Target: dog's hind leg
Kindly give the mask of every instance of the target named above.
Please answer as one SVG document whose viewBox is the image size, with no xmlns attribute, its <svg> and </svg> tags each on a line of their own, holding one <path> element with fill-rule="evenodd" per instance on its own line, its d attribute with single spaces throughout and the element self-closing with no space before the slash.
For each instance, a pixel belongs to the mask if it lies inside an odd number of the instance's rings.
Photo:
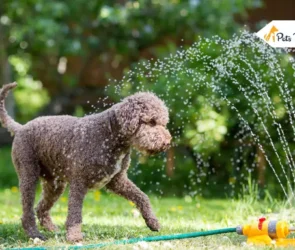
<svg viewBox="0 0 295 250">
<path fill-rule="evenodd" d="M 13 151 L 12 152 L 14 164 L 19 177 L 19 183 L 21 195 L 21 199 L 23 211 L 22 220 L 22 224 L 25 231 L 30 238 L 37 238 L 45 240 L 45 238 L 38 230 L 36 224 L 34 210 L 34 204 L 36 188 L 40 173 L 40 168 L 36 160 L 35 160 L 33 151 L 29 147 L 23 146 L 18 144 L 18 145 L 13 147 Z"/>
<path fill-rule="evenodd" d="M 53 223 L 50 216 L 50 210 L 53 206 L 54 204 L 62 194 L 65 190 L 66 184 L 65 182 L 50 180 L 44 180 L 43 178 L 42 183 L 42 197 L 36 209 L 38 219 L 39 219 L 41 225 L 45 228 L 50 231 L 55 231 L 59 229 L 53 224 Z"/>
</svg>

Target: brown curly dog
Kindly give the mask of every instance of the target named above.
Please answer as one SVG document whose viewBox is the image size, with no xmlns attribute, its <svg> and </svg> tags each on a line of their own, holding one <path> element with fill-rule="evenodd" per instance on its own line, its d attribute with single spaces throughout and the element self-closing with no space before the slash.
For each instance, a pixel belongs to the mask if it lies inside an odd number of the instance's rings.
<svg viewBox="0 0 295 250">
<path fill-rule="evenodd" d="M 34 215 L 34 203 L 36 187 L 39 177 L 41 178 L 43 190 L 41 199 L 36 209 L 37 216 L 42 226 L 49 230 L 57 229 L 50 217 L 50 210 L 65 189 L 67 183 L 69 183 L 69 202 L 68 214 L 66 224 L 68 241 L 81 241 L 83 236 L 81 231 L 82 215 L 82 203 L 88 189 L 105 187 L 115 193 L 135 203 L 149 228 L 156 231 L 161 227 L 152 210 L 148 197 L 128 179 L 127 172 L 130 162 L 130 148 L 133 147 L 140 151 L 152 154 L 166 150 L 170 146 L 171 136 L 166 127 L 168 120 L 168 111 L 164 103 L 152 93 L 140 92 L 128 97 L 104 112 L 79 118 L 70 116 L 56 116 L 40 117 L 25 124 L 21 125 L 13 120 L 7 113 L 4 106 L 4 100 L 10 90 L 17 86 L 16 82 L 4 85 L 0 92 L 0 121 L 15 137 L 13 142 L 12 153 L 13 162 L 18 175 L 23 209 L 22 224 L 25 231 L 29 237 L 45 239 L 43 235 L 38 231 Z"/>
</svg>

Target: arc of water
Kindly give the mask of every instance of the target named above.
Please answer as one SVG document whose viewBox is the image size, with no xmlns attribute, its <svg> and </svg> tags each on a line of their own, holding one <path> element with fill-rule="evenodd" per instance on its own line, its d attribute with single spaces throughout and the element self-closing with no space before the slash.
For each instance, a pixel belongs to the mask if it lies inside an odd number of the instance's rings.
<svg viewBox="0 0 295 250">
<path fill-rule="evenodd" d="M 267 161 L 275 175 L 279 183 L 283 190 L 283 191 L 287 198 L 288 197 L 287 193 L 282 183 L 268 157 L 266 154 L 264 149 L 260 142 L 259 137 L 256 135 L 255 135 L 250 126 L 242 116 L 238 110 L 227 98 L 220 89 L 220 88 L 215 85 L 213 85 L 213 86 L 207 83 L 207 86 L 211 87 L 211 89 L 215 92 L 219 93 L 226 101 L 229 106 L 235 110 L 238 114 L 239 119 L 246 124 L 250 132 L 254 139 L 258 144 L 261 150 L 265 155 Z M 263 126 L 266 131 L 267 134 L 270 139 L 272 146 L 274 149 L 275 151 L 275 148 L 270 136 L 263 122 Z M 284 168 L 281 163 L 280 158 L 276 152 L 276 156 L 277 156 L 283 171 L 285 171 Z M 215 62 L 210 64 L 212 65 L 211 66 L 215 67 Z M 290 183 L 288 179 L 287 180 L 287 181 L 290 187 Z M 230 74 L 227 75 L 231 78 Z M 263 120 L 260 117 L 261 121 Z M 225 73 L 225 71 L 222 72 Z M 211 80 L 214 81 L 214 79 Z"/>
<path fill-rule="evenodd" d="M 262 92 L 259 91 L 259 87 L 255 85 L 253 81 L 250 78 L 249 81 L 252 85 L 257 90 L 256 93 L 260 96 L 261 96 L 265 103 L 267 108 L 268 112 L 273 120 L 274 124 L 276 125 L 279 138 L 282 143 L 285 155 L 290 166 L 294 184 L 295 182 L 295 177 L 294 173 L 295 167 L 294 161 L 287 141 L 283 130 L 280 123 L 276 121 L 278 119 L 275 113 L 275 111 L 274 107 L 271 102 L 270 99 L 269 94 L 268 96 L 267 91 L 265 88 L 262 84 L 254 70 L 248 62 L 244 61 L 244 62 L 249 68 L 252 72 L 256 78 L 257 81 L 261 83 Z M 242 73 L 243 73 L 239 68 L 238 70 Z"/>
<path fill-rule="evenodd" d="M 255 113 L 259 118 L 262 123 L 264 129 L 269 139 L 273 149 L 278 159 L 283 172 L 287 180 L 287 182 L 293 195 L 294 197 L 294 195 L 291 184 L 289 179 L 281 162 L 281 160 L 275 148 L 272 140 L 264 123 L 263 123 L 258 111 L 251 104 L 251 106 Z M 288 162 L 290 162 L 291 166 L 292 166 L 293 161 L 291 153 L 285 138 L 284 134 L 282 135 L 281 136 L 280 129 L 278 129 L 278 131 L 281 141 L 283 141 L 283 146 Z M 239 83 L 232 76 L 232 75 L 223 68 L 223 74 L 226 74 L 235 84 L 239 85 Z M 260 92 L 258 94 L 264 99 L 266 104 L 267 104 L 268 110 L 273 120 L 275 120 L 273 114 L 269 109 L 269 107 L 268 103 Z M 253 103 L 253 99 L 251 102 L 251 100 L 242 87 L 240 86 L 241 90 L 245 97 L 247 99 L 252 103 Z M 227 59 L 229 54 L 233 56 L 233 53 L 238 51 L 232 50 L 228 50 L 231 52 L 227 53 Z M 251 79 L 248 79 L 251 84 L 257 89 L 259 88 L 257 87 Z M 247 60 L 244 60 L 248 67 L 253 70 L 253 68 L 247 64 Z M 264 93 L 265 93 L 269 99 L 270 99 L 268 95 L 267 95 L 267 91 L 265 89 Z M 293 179 L 294 181 L 294 173 L 295 172 L 291 171 L 292 173 Z M 239 52 L 240 57 L 244 57 L 243 56 Z M 236 69 L 241 71 L 242 70 L 238 68 Z M 281 129 L 282 133 L 284 132 Z M 234 65 L 236 64 L 231 64 Z M 244 73 L 246 72 L 241 72 Z"/>
</svg>

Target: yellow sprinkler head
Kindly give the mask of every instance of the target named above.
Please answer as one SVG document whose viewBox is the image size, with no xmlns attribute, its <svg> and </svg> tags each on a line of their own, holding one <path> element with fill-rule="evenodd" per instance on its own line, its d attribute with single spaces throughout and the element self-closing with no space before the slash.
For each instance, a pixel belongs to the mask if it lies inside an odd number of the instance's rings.
<svg viewBox="0 0 295 250">
<path fill-rule="evenodd" d="M 247 243 L 255 245 L 263 245 L 286 246 L 295 246 L 295 239 L 286 239 L 290 232 L 295 231 L 294 228 L 290 228 L 288 222 L 279 220 L 266 220 L 266 218 L 262 217 L 257 222 L 237 227 L 237 233 L 243 235 L 247 237 Z"/>
</svg>

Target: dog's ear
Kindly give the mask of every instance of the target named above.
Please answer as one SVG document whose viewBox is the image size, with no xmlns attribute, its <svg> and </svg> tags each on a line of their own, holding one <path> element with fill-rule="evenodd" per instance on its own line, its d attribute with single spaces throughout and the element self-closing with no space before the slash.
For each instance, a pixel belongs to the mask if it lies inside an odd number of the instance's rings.
<svg viewBox="0 0 295 250">
<path fill-rule="evenodd" d="M 139 125 L 140 117 L 140 107 L 133 102 L 132 100 L 128 99 L 126 99 L 116 107 L 115 112 L 117 120 L 121 127 L 121 131 L 126 135 L 133 135 L 137 129 Z"/>
</svg>

